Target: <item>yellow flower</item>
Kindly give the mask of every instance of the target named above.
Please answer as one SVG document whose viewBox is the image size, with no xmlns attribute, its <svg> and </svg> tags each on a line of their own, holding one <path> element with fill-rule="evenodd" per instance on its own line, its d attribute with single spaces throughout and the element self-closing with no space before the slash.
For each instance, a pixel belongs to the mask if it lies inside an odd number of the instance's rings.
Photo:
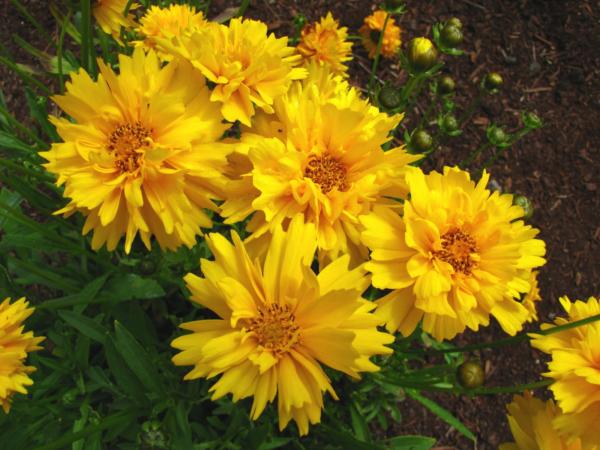
<svg viewBox="0 0 600 450">
<path fill-rule="evenodd" d="M 382 207 L 376 208 L 372 214 L 360 218 L 365 230 L 362 234 L 363 242 L 373 251 L 367 267 L 373 274 L 373 285 L 378 288 L 394 290 L 378 301 L 378 311 L 386 320 L 389 331 L 400 330 L 403 335 L 410 335 L 422 318 L 424 331 L 432 334 L 437 340 L 450 339 L 467 328 L 477 331 L 480 325 L 488 326 L 490 314 L 495 317 L 506 332 L 513 335 L 521 329 L 528 316 L 528 310 L 517 300 L 521 293 L 530 292 L 529 280 L 531 269 L 544 264 L 545 243 L 535 238 L 539 231 L 522 222 L 523 209 L 512 205 L 512 195 L 492 193 L 485 188 L 490 176 L 485 172 L 477 185 L 471 181 L 468 173 L 457 168 L 445 167 L 443 175 L 436 172 L 425 175 L 416 168 L 406 175 L 411 200 L 405 202 L 403 218 L 392 210 Z"/>
<path fill-rule="evenodd" d="M 319 423 L 325 390 L 336 400 L 336 394 L 321 364 L 359 379 L 359 372 L 374 372 L 379 368 L 368 359 L 375 354 L 391 354 L 391 349 L 385 346 L 393 341 L 393 336 L 376 330 L 380 320 L 370 312 L 375 304 L 362 298 L 361 294 L 370 284 L 363 267 L 348 270 L 349 257 L 345 255 L 330 264 L 317 275 L 310 269 L 317 243 L 314 225 L 306 224 L 298 217 L 285 233 L 280 227 L 275 231 L 263 264 L 250 256 L 237 234 L 232 233 L 233 245 L 220 234 L 209 234 L 207 241 L 216 261 L 201 260 L 201 270 L 205 279 L 189 273 L 185 278 L 193 301 L 212 310 L 219 318 L 184 323 L 181 327 L 193 333 L 174 339 L 172 346 L 183 351 L 172 358 L 175 365 L 194 365 L 193 369 L 184 378 L 188 380 L 223 375 L 210 389 L 215 400 L 231 392 L 234 401 L 253 396 L 251 416 L 254 420 L 260 416 L 267 404 L 278 397 L 279 426 L 282 431 L 292 418 L 297 424 L 301 435 L 308 434 L 309 423 Z"/>
<path fill-rule="evenodd" d="M 374 58 L 376 53 L 379 37 L 383 28 L 387 12 L 380 10 L 376 10 L 372 15 L 368 16 L 364 19 L 364 23 L 359 30 L 362 37 L 363 44 L 368 51 L 370 58 Z M 381 54 L 383 57 L 392 58 L 396 56 L 400 48 L 401 42 L 401 31 L 400 27 L 396 25 L 395 20 L 390 15 L 384 34 L 381 49 Z"/>
<path fill-rule="evenodd" d="M 53 100 L 76 121 L 50 117 L 64 143 L 54 143 L 49 151 L 40 154 L 49 161 L 45 168 L 58 176 L 57 185 L 65 184 L 65 196 L 71 199 L 68 205 L 56 213 L 71 214 L 77 210 L 88 216 L 82 233 L 94 230 L 92 246 L 96 250 L 106 243 L 108 249 L 113 250 L 125 234 L 125 252 L 129 252 L 138 232 L 147 248 L 151 248 L 150 238 L 153 234 L 162 248 L 175 249 L 181 245 L 194 246 L 201 227 L 211 227 L 211 221 L 202 208 L 217 209 L 210 199 L 219 198 L 224 180 L 222 173 L 227 165 L 228 145 L 217 142 L 227 128 L 222 122 L 218 106 L 209 101 L 210 94 L 202 76 L 186 62 L 171 63 L 161 68 L 157 55 L 152 51 L 145 55 L 143 49 L 136 49 L 132 57 L 119 55 L 120 75 L 101 62 L 98 81 L 94 81 L 82 70 L 72 76 L 66 95 L 56 96 Z"/>
<path fill-rule="evenodd" d="M 347 27 L 339 27 L 339 22 L 333 18 L 330 11 L 326 17 L 321 18 L 320 22 L 305 26 L 301 33 L 300 42 L 297 47 L 298 51 L 302 56 L 306 62 L 315 62 L 329 66 L 332 72 L 340 75 L 345 74 L 348 69 L 345 63 L 352 59 L 351 51 L 352 47 L 352 43 L 347 40 Z"/>
<path fill-rule="evenodd" d="M 156 38 L 161 38 L 170 39 L 181 35 L 187 32 L 192 32 L 206 25 L 206 21 L 202 12 L 196 10 L 194 6 L 173 4 L 166 8 L 162 8 L 158 6 L 151 6 L 140 20 L 140 26 L 135 30 L 139 33 L 144 36 L 144 40 L 135 42 L 135 45 L 144 47 L 148 49 L 156 49 L 159 56 L 165 60 L 170 60 L 174 57 L 162 48 Z"/>
<path fill-rule="evenodd" d="M 548 365 L 549 372 L 543 374 L 556 380 L 550 387 L 559 406 L 564 413 L 561 417 L 554 420 L 553 425 L 564 435 L 581 437 L 585 450 L 590 445 L 600 443 L 600 428 L 597 423 L 600 416 L 600 320 L 591 323 L 544 336 L 532 334 L 531 346 L 551 355 L 551 360 Z M 585 302 L 579 300 L 572 302 L 566 297 L 562 297 L 560 301 L 569 318 L 557 318 L 554 325 L 563 325 L 600 314 L 600 302 L 592 296 Z M 542 330 L 552 329 L 553 324 L 542 324 Z"/>
<path fill-rule="evenodd" d="M 528 311 L 528 315 L 527 322 L 537 321 L 538 319 L 536 304 L 538 302 L 541 300 L 537 277 L 538 275 L 538 271 L 531 271 L 529 282 L 531 287 L 528 293 L 524 297 L 522 302 L 525 307 Z"/>
<path fill-rule="evenodd" d="M 251 129 L 243 131 L 242 139 L 248 146 L 249 171 L 231 184 L 222 212 L 228 223 L 234 223 L 257 211 L 247 229 L 253 233 L 249 239 L 267 238 L 269 232 L 288 223 L 296 214 L 303 214 L 305 222 L 316 224 L 321 263 L 325 258 L 334 259 L 341 253 L 353 253 L 353 262 L 367 258 L 367 250 L 360 242 L 358 216 L 369 212 L 375 203 L 391 203 L 387 197 L 405 197 L 406 191 L 403 174 L 407 165 L 418 158 L 407 153 L 400 147 L 384 152 L 380 146 L 389 140 L 388 135 L 398 124 L 403 115 L 389 117 L 360 97 L 359 92 L 350 86 L 338 76 L 331 76 L 324 67 L 311 66 L 311 76 L 303 83 L 296 83 L 285 96 L 274 103 L 275 115 L 258 114 Z"/>
<path fill-rule="evenodd" d="M 500 444 L 499 450 L 582 450 L 586 449 L 579 438 L 562 438 L 552 425 L 553 421 L 562 416 L 560 409 L 550 399 L 546 403 L 534 397 L 528 390 L 523 396 L 514 396 L 512 404 L 507 405 L 509 426 L 516 442 Z M 588 450 L 597 450 L 597 446 L 587 447 Z"/>
<path fill-rule="evenodd" d="M 45 337 L 35 337 L 31 331 L 23 332 L 23 322 L 33 313 L 34 309 L 29 307 L 28 303 L 23 297 L 12 303 L 10 298 L 6 298 L 0 305 L 0 404 L 5 412 L 9 413 L 13 394 L 18 393 L 27 394 L 26 386 L 31 386 L 33 382 L 28 375 L 37 369 L 33 366 L 25 366 L 24 362 L 29 352 L 41 349 L 38 345 Z"/>
<path fill-rule="evenodd" d="M 248 127 L 257 107 L 271 114 L 274 99 L 284 94 L 288 89 L 292 80 L 300 79 L 306 76 L 305 69 L 293 67 L 301 61 L 300 55 L 295 54 L 295 49 L 287 46 L 288 38 L 276 38 L 273 34 L 267 35 L 267 25 L 261 22 L 247 19 L 236 18 L 231 20 L 228 26 L 210 22 L 205 27 L 168 40 L 157 38 L 158 42 L 167 50 L 188 60 L 203 73 L 210 82 L 215 84 L 210 100 L 222 103 L 221 111 L 226 120 L 234 123 L 237 119 Z"/>
<path fill-rule="evenodd" d="M 135 27 L 134 16 L 130 13 L 124 15 L 128 0 L 96 0 L 93 10 L 93 14 L 100 28 L 107 34 L 112 35 L 114 39 L 121 43 L 119 36 L 122 27 L 129 29 Z M 133 2 L 130 6 L 129 11 L 136 9 L 139 5 Z"/>
</svg>

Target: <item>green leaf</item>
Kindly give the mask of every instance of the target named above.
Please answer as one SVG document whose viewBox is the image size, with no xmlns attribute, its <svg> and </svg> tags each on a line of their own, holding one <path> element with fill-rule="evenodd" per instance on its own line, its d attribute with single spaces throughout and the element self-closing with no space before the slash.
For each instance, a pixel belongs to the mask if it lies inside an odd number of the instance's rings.
<svg viewBox="0 0 600 450">
<path fill-rule="evenodd" d="M 327 425 L 321 424 L 320 429 L 322 431 L 328 442 L 339 444 L 342 448 L 346 448 L 356 450 L 385 450 L 381 446 L 374 444 L 363 442 L 358 439 L 348 432 L 341 429 L 338 430 Z"/>
<path fill-rule="evenodd" d="M 157 394 L 164 395 L 164 390 L 154 364 L 150 360 L 148 353 L 128 330 L 123 327 L 124 326 L 115 320 L 115 333 L 116 337 L 114 341 L 115 347 L 126 363 L 145 387 L 150 391 Z"/>
<path fill-rule="evenodd" d="M 432 400 L 423 396 L 413 389 L 407 389 L 406 392 L 409 396 L 418 401 L 428 409 L 454 428 L 466 437 L 475 442 L 477 441 L 476 436 L 457 418 L 444 408 Z"/>
<path fill-rule="evenodd" d="M 35 149 L 30 145 L 22 141 L 15 136 L 9 133 L 0 130 L 0 148 L 3 149 L 14 150 L 25 153 L 27 155 L 34 153 Z"/>
<path fill-rule="evenodd" d="M 157 298 L 165 296 L 165 292 L 161 286 L 154 280 L 148 278 L 144 278 L 135 274 L 127 274 L 118 276 L 111 280 L 110 287 L 105 294 L 115 301 L 124 301 L 138 299 L 148 299 Z"/>
<path fill-rule="evenodd" d="M 81 291 L 76 294 L 71 295 L 46 301 L 38 305 L 37 308 L 52 309 L 58 309 L 70 306 L 91 304 L 97 297 L 99 292 L 104 285 L 107 279 L 110 274 L 104 274 L 104 275 L 94 280 L 85 286 Z"/>
<path fill-rule="evenodd" d="M 388 450 L 429 450 L 436 444 L 437 440 L 433 438 L 429 437 L 421 436 L 401 436 L 390 439 L 388 446 Z"/>
<path fill-rule="evenodd" d="M 350 406 L 351 421 L 355 436 L 361 441 L 371 442 L 370 435 L 367 423 L 365 419 L 361 413 L 356 401 L 353 401 Z"/>
<path fill-rule="evenodd" d="M 104 327 L 94 320 L 81 314 L 71 311 L 59 311 L 58 314 L 63 320 L 86 336 L 102 344 L 106 342 L 108 334 L 108 332 Z"/>
<path fill-rule="evenodd" d="M 147 399 L 145 395 L 144 388 L 138 379 L 128 366 L 117 350 L 115 345 L 111 339 L 105 343 L 105 353 L 109 369 L 118 385 L 126 396 L 132 399 L 137 403 L 142 404 L 147 403 Z"/>
</svg>

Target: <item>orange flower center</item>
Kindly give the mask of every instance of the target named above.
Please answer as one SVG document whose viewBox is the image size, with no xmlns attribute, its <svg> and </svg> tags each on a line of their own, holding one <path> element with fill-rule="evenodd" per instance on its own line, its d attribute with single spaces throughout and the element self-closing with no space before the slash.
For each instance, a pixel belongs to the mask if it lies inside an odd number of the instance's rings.
<svg viewBox="0 0 600 450">
<path fill-rule="evenodd" d="M 258 317 L 254 318 L 249 321 L 249 330 L 254 333 L 260 345 L 271 351 L 276 355 L 280 355 L 290 350 L 299 340 L 299 327 L 295 322 L 295 316 L 287 305 L 272 304 L 267 307 L 259 311 Z"/>
<path fill-rule="evenodd" d="M 347 172 L 345 166 L 338 160 L 327 154 L 318 156 L 314 155 L 309 160 L 305 171 L 304 176 L 311 179 L 315 183 L 319 185 L 323 194 L 326 194 L 336 187 L 341 192 L 349 190 L 349 185 L 347 179 Z"/>
<path fill-rule="evenodd" d="M 468 234 L 458 229 L 452 229 L 441 236 L 442 245 L 442 249 L 433 253 L 435 257 L 450 264 L 454 268 L 455 272 L 460 272 L 468 276 L 476 265 L 476 261 L 472 258 L 472 254 L 478 251 L 474 238 Z"/>
<path fill-rule="evenodd" d="M 132 124 L 128 123 L 118 126 L 111 134 L 108 139 L 108 149 L 115 155 L 115 165 L 122 173 L 127 172 L 134 172 L 139 168 L 140 162 L 140 158 L 144 152 L 139 150 L 148 146 L 148 140 L 151 136 L 151 131 L 144 127 L 139 121 Z"/>
</svg>

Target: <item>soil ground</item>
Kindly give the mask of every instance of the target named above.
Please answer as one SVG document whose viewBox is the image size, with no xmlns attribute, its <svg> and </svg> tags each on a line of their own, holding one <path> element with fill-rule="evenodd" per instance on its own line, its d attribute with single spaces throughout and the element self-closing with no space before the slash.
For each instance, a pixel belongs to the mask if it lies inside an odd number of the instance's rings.
<svg viewBox="0 0 600 450">
<path fill-rule="evenodd" d="M 536 207 L 531 223 L 542 230 L 541 236 L 547 243 L 547 263 L 539 275 L 543 300 L 539 307 L 540 321 L 549 321 L 562 311 L 557 299 L 563 295 L 581 299 L 600 294 L 600 208 L 599 183 L 600 163 L 598 114 L 600 110 L 600 2 L 585 0 L 440 0 L 408 2 L 408 12 L 400 18 L 404 41 L 429 32 L 433 23 L 456 16 L 464 23 L 466 55 L 446 59 L 445 70 L 458 81 L 456 102 L 461 110 L 476 94 L 481 77 L 490 71 L 500 72 L 506 84 L 500 95 L 486 99 L 469 121 L 463 135 L 448 141 L 427 169 L 457 164 L 484 140 L 484 128 L 491 122 L 500 124 L 510 131 L 519 127 L 519 110 L 535 111 L 545 121 L 545 127 L 527 136 L 497 161 L 491 170 L 494 181 L 505 191 L 526 195 Z M 292 33 L 294 16 L 302 12 L 311 22 L 331 11 L 354 35 L 376 2 L 365 0 L 252 0 L 246 15 L 264 20 L 279 35 Z M 458 417 L 478 436 L 478 449 L 493 449 L 510 438 L 504 408 L 511 395 L 476 398 L 430 395 Z M 488 386 L 499 386 L 538 380 L 545 369 L 544 357 L 525 344 L 486 352 L 479 355 L 485 363 Z M 421 434 L 435 436 L 439 445 L 469 450 L 473 444 L 419 405 L 406 400 L 402 405 L 403 421 L 391 430 L 389 434 Z M 40 49 L 47 46 L 47 41 L 22 19 L 9 0 L 0 0 L 0 41 L 18 62 L 36 64 L 11 38 L 14 32 Z M 19 78 L 2 66 L 0 70 L 0 84 L 10 109 L 22 120 L 27 114 Z M 351 70 L 351 82 L 364 87 L 371 63 L 357 42 Z M 467 333 L 456 340 L 460 345 L 505 337 L 497 325 L 493 325 L 477 333 Z M 54 30 L 46 1 L 20 0 L 37 20 Z M 394 62 L 384 62 L 379 76 L 387 80 L 401 82 L 403 76 Z M 239 2 L 228 0 L 213 0 L 210 13 L 214 16 Z M 418 117 L 423 112 L 418 106 L 406 115 Z M 473 167 L 481 167 L 482 158 Z"/>
</svg>

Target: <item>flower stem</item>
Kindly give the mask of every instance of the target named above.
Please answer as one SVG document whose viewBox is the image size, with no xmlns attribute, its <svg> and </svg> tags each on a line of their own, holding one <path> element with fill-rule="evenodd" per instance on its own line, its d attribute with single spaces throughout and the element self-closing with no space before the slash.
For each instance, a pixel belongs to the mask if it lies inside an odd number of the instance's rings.
<svg viewBox="0 0 600 450">
<path fill-rule="evenodd" d="M 387 25 L 391 16 L 389 12 L 387 12 L 382 29 L 379 35 L 375 56 L 372 66 L 369 79 L 368 86 L 368 91 L 372 98 L 373 96 L 372 87 L 379 63 L 383 41 L 384 36 Z"/>
</svg>

